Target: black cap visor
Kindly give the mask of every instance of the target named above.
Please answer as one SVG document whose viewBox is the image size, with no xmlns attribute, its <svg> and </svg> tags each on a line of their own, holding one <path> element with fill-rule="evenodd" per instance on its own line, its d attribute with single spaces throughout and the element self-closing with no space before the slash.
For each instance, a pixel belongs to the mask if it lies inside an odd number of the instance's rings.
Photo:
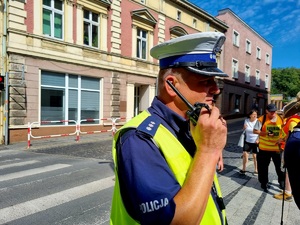
<svg viewBox="0 0 300 225">
<path fill-rule="evenodd" d="M 219 69 L 215 67 L 200 67 L 202 68 L 196 67 L 183 67 L 190 71 L 194 73 L 206 76 L 212 76 L 210 77 L 214 76 L 223 77 L 228 77 L 228 75 Z"/>
</svg>

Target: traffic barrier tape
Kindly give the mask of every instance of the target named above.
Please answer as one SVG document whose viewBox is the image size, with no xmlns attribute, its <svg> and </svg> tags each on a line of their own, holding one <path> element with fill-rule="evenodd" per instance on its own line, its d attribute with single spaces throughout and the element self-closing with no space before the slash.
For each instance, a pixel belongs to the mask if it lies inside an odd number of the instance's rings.
<svg viewBox="0 0 300 225">
<path fill-rule="evenodd" d="M 124 117 L 120 117 L 116 118 L 93 119 L 92 118 L 81 120 L 77 122 L 74 120 L 55 120 L 51 121 L 31 122 L 33 123 L 28 122 L 28 129 L 27 140 L 28 138 L 27 145 L 27 149 L 29 149 L 31 145 L 31 138 L 40 139 L 45 138 L 64 137 L 69 136 L 76 135 L 76 142 L 78 142 L 80 138 L 80 134 L 93 134 L 105 132 L 112 132 L 113 136 L 118 129 L 117 128 L 118 125 L 122 125 L 117 123 L 118 120 L 122 120 L 127 119 Z M 35 124 L 39 125 L 43 124 L 60 123 L 66 123 L 66 122 L 70 123 L 74 123 L 75 128 L 75 132 L 71 133 L 48 135 L 34 136 L 32 133 L 32 126 Z M 93 122 L 102 121 L 105 120 L 112 121 L 111 125 L 112 127 L 111 129 L 107 130 L 86 131 L 81 131 L 81 123 L 84 122 Z"/>
</svg>

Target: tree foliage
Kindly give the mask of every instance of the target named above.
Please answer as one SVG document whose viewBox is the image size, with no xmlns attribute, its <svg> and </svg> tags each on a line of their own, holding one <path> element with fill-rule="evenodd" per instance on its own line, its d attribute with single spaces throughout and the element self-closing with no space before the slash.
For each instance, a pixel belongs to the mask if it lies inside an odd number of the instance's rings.
<svg viewBox="0 0 300 225">
<path fill-rule="evenodd" d="M 300 90 L 300 69 L 292 67 L 289 68 L 283 68 L 275 69 L 277 68 L 272 69 L 271 91 L 271 94 L 283 94 L 284 101 L 291 97 L 295 97 Z"/>
</svg>

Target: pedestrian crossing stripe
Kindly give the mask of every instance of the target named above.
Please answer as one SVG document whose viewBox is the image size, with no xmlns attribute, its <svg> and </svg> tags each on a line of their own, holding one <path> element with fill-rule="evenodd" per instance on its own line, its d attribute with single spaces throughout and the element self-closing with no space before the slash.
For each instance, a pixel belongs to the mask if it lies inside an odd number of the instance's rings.
<svg viewBox="0 0 300 225">
<path fill-rule="evenodd" d="M 31 169 L 23 171 L 12 173 L 0 176 L 0 182 L 24 177 L 38 174 L 52 171 L 65 168 L 68 167 L 72 166 L 68 164 L 56 164 L 54 165 L 46 166 L 33 169 Z"/>
<path fill-rule="evenodd" d="M 65 203 L 90 195 L 103 190 L 114 186 L 114 175 L 106 178 L 102 179 L 79 186 L 75 187 L 49 195 L 18 204 L 8 207 L 0 209 L 0 224 L 4 224 L 13 221 L 48 209 L 54 207 L 58 206 Z"/>
</svg>

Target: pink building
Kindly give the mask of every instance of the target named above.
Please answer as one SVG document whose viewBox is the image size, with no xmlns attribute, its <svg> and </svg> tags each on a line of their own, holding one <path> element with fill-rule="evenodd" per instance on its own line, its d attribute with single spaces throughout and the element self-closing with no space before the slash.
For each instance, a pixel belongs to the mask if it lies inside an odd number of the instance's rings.
<svg viewBox="0 0 300 225">
<path fill-rule="evenodd" d="M 222 97 L 223 113 L 229 115 L 234 112 L 237 112 L 236 115 L 245 115 L 254 107 L 258 108 L 259 114 L 264 113 L 265 107 L 268 102 L 270 92 L 271 72 L 272 45 L 252 28 L 242 20 L 233 12 L 229 9 L 224 9 L 219 11 L 216 17 L 228 26 L 226 33 L 226 40 L 224 46 L 224 53 L 223 70 L 230 76 L 224 80 Z"/>
</svg>

